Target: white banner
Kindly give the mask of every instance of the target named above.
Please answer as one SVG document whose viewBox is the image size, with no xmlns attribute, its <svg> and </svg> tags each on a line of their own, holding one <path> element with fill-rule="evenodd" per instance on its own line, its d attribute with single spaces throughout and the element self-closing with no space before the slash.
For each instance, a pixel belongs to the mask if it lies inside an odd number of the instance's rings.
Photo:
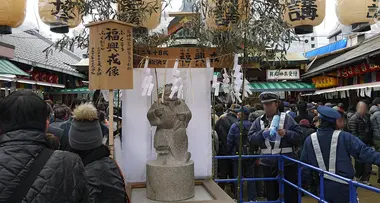
<svg viewBox="0 0 380 203">
<path fill-rule="evenodd" d="M 300 79 L 300 73 L 299 69 L 273 69 L 271 70 L 267 70 L 267 80 L 296 80 Z"/>
</svg>

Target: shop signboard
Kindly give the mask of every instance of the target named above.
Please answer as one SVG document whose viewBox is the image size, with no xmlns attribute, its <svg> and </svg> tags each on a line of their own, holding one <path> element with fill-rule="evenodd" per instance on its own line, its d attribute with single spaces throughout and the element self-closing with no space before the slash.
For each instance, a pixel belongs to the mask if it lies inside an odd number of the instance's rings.
<svg viewBox="0 0 380 203">
<path fill-rule="evenodd" d="M 361 63 L 363 64 L 358 65 L 343 67 L 338 69 L 337 72 L 337 77 L 341 77 L 348 78 L 364 74 L 370 72 L 378 71 L 380 70 L 380 66 L 371 64 L 371 65 L 365 63 Z"/>
<path fill-rule="evenodd" d="M 126 89 L 133 89 L 133 35 L 132 31 L 133 25 L 113 20 L 104 21 L 95 23 L 93 23 L 86 26 L 90 28 L 89 60 L 89 89 L 93 90 Z"/>
<path fill-rule="evenodd" d="M 321 88 L 336 87 L 338 85 L 338 81 L 337 78 L 333 77 L 325 76 L 317 76 L 319 77 L 314 77 L 313 76 L 312 81 L 316 88 Z"/>
<path fill-rule="evenodd" d="M 299 69 L 268 69 L 267 72 L 267 80 L 299 80 L 300 78 L 300 73 Z"/>
<path fill-rule="evenodd" d="M 210 60 L 210 66 L 214 68 L 223 68 L 232 67 L 232 63 L 233 59 L 231 55 L 220 56 L 217 52 L 217 48 L 207 48 L 185 47 L 161 48 L 136 48 L 134 51 L 135 56 L 134 61 L 134 67 L 138 68 L 143 65 L 142 60 L 148 57 L 149 59 L 149 68 L 163 68 L 167 67 L 171 68 L 175 65 L 175 60 L 178 59 L 179 63 L 178 68 L 206 68 L 206 59 L 209 58 Z"/>
</svg>

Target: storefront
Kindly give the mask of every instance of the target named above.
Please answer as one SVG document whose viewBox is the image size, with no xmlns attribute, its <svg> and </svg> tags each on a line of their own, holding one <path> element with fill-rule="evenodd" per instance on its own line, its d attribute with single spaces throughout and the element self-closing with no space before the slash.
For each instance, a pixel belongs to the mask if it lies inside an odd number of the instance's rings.
<svg viewBox="0 0 380 203">
<path fill-rule="evenodd" d="M 342 52 L 330 55 L 330 60 L 326 60 L 325 58 L 319 58 L 310 67 L 308 72 L 303 75 L 303 80 L 311 78 L 317 89 L 314 94 L 304 94 L 304 96 L 309 96 L 312 101 L 334 101 L 346 103 L 349 105 L 355 104 L 360 100 L 371 100 L 375 97 L 380 96 L 379 92 L 380 88 L 380 49 L 378 45 L 380 42 L 380 36 L 376 36 L 365 41 L 356 47 L 350 50 L 343 50 Z"/>
</svg>

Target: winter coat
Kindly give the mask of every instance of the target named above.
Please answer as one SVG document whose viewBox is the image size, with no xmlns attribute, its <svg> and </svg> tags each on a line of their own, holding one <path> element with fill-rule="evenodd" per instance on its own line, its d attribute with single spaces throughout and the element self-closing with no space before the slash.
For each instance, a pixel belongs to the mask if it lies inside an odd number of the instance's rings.
<svg viewBox="0 0 380 203">
<path fill-rule="evenodd" d="M 110 153 L 109 149 L 103 145 L 100 147 L 95 149 L 84 151 L 76 151 L 81 158 L 85 167 L 86 176 L 88 180 L 88 187 L 90 199 L 90 203 L 127 203 L 127 195 L 125 190 L 125 186 L 124 179 L 120 170 L 118 166 L 115 161 L 109 157 Z"/>
<path fill-rule="evenodd" d="M 350 131 L 353 135 L 358 137 L 360 140 L 366 144 L 371 144 L 372 140 L 372 134 L 370 129 L 371 129 L 369 116 L 364 116 L 364 118 L 361 118 L 358 113 L 356 113 L 350 118 L 348 123 L 348 127 Z"/>
<path fill-rule="evenodd" d="M 296 148 L 300 146 L 302 141 L 303 133 L 301 128 L 294 120 L 290 115 L 286 114 L 284 125 L 284 130 L 286 131 L 286 135 L 281 139 L 280 148 L 293 148 L 293 153 L 283 153 L 283 154 L 292 158 L 297 158 Z M 263 123 L 265 127 L 270 126 L 270 123 L 267 121 L 265 113 L 262 117 L 257 118 L 255 122 L 253 123 L 251 128 L 249 132 L 249 139 L 252 145 L 256 145 L 262 149 L 266 149 L 265 140 L 263 133 L 265 129 L 261 129 L 261 123 Z M 268 158 L 263 158 L 261 162 L 264 165 L 273 167 L 277 167 L 278 162 L 274 159 Z M 291 164 L 289 161 L 285 160 L 285 165 Z M 273 150 L 273 143 L 270 144 Z"/>
<path fill-rule="evenodd" d="M 230 155 L 230 154 L 227 147 L 227 139 L 228 133 L 233 123 L 237 122 L 237 117 L 234 115 L 230 113 L 229 113 L 225 116 L 223 116 L 216 122 L 215 127 L 215 131 L 217 132 L 219 139 L 219 151 L 218 155 Z"/>
<path fill-rule="evenodd" d="M 60 128 L 63 130 L 63 135 L 60 139 L 60 150 L 66 151 L 70 151 L 69 140 L 68 138 L 69 134 L 69 130 L 70 130 L 73 118 L 70 118 L 70 119 L 62 123 L 61 124 L 59 127 Z"/>
<path fill-rule="evenodd" d="M 227 147 L 229 154 L 236 155 L 236 152 L 238 152 L 238 149 L 240 141 L 240 120 L 232 125 L 229 131 L 227 138 Z M 247 120 L 244 120 L 243 123 L 243 128 L 246 129 L 247 133 L 248 133 L 249 130 L 252 124 L 253 123 Z M 247 135 L 248 137 L 248 134 L 246 134 Z M 243 141 L 244 142 L 244 138 Z M 246 143 L 242 143 L 244 144 Z"/>
<path fill-rule="evenodd" d="M 83 203 L 88 202 L 88 191 L 84 168 L 80 157 L 73 153 L 60 151 L 54 151 L 29 190 L 21 203 Z M 36 158 L 43 149 L 47 148 L 46 136 L 43 132 L 23 130 L 8 132 L 0 136 L 0 202 L 5 203 L 11 195 L 13 190 L 19 185 L 21 179 L 23 179 L 30 170 Z"/>
<path fill-rule="evenodd" d="M 370 119 L 371 123 L 371 127 L 373 131 L 373 139 L 376 140 L 380 140 L 380 107 L 379 107 L 375 105 L 370 108 L 370 115 L 371 113 Z"/>
<path fill-rule="evenodd" d="M 59 128 L 60 125 L 65 122 L 64 120 L 60 119 L 54 119 L 56 120 L 51 123 L 50 122 L 50 126 L 52 126 L 58 128 Z"/>
</svg>

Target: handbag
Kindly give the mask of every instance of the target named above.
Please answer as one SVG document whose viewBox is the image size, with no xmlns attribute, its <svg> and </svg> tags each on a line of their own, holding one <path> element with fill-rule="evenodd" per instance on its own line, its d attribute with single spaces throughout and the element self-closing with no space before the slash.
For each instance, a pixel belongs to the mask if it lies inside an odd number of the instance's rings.
<svg viewBox="0 0 380 203">
<path fill-rule="evenodd" d="M 32 166 L 29 171 L 25 178 L 21 180 L 19 185 L 12 191 L 12 195 L 11 196 L 8 200 L 7 202 L 17 203 L 21 203 L 23 199 L 28 192 L 34 182 L 37 178 L 43 168 L 53 153 L 54 151 L 48 148 L 45 148 L 37 157 L 32 165 Z"/>
</svg>

